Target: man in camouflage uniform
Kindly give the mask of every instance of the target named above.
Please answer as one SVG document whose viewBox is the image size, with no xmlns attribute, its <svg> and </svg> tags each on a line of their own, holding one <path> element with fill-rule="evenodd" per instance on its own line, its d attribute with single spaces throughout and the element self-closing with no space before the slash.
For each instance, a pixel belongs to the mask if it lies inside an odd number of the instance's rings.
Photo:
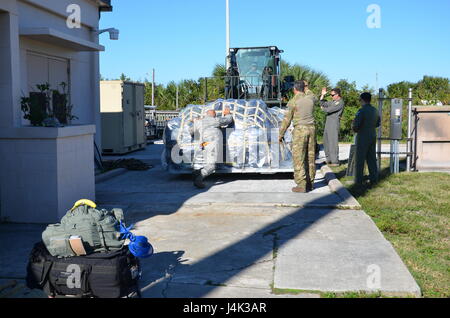
<svg viewBox="0 0 450 318">
<path fill-rule="evenodd" d="M 196 144 L 196 148 L 194 152 L 194 162 L 193 181 L 195 186 L 199 188 L 204 188 L 205 186 L 203 180 L 214 172 L 218 158 L 218 156 L 221 152 L 220 150 L 223 145 L 222 142 L 222 133 L 220 129 L 221 127 L 229 125 L 232 121 L 229 108 L 225 108 L 223 112 L 223 116 L 219 118 L 216 117 L 216 112 L 213 110 L 208 110 L 204 118 L 195 120 L 193 124 L 189 128 L 190 134 L 194 136 L 194 143 Z"/>
<path fill-rule="evenodd" d="M 378 110 L 370 104 L 371 100 L 371 94 L 367 92 L 360 94 L 361 104 L 362 106 L 358 111 L 352 124 L 353 131 L 357 133 L 356 140 L 355 165 L 355 185 L 363 185 L 363 179 L 365 161 L 367 162 L 369 173 L 369 178 L 372 186 L 378 179 L 378 173 L 376 155 L 376 128 L 380 126 L 380 118 Z"/>
<path fill-rule="evenodd" d="M 309 85 L 308 81 L 304 80 L 303 80 L 305 87 L 305 93 L 307 96 L 311 96 L 314 100 L 314 103 L 316 103 L 316 98 L 313 92 L 309 89 Z M 315 155 L 317 159 L 318 157 L 320 152 L 320 148 L 318 143 L 317 140 L 317 134 L 315 134 Z M 317 128 L 316 126 L 316 130 L 317 132 Z"/>
<path fill-rule="evenodd" d="M 294 192 L 306 192 L 312 190 L 315 177 L 315 136 L 316 132 L 313 111 L 315 102 L 315 98 L 313 94 L 305 94 L 305 83 L 302 81 L 296 81 L 294 85 L 294 97 L 288 103 L 288 109 L 280 128 L 279 137 L 279 141 L 283 143 L 283 137 L 286 131 L 292 122 L 294 127 L 292 139 L 293 141 L 292 147 L 294 174 L 294 178 L 297 186 L 291 189 Z"/>
<path fill-rule="evenodd" d="M 309 89 L 309 85 L 308 81 L 304 80 L 303 81 L 305 88 L 305 90 L 304 91 L 307 96 L 309 95 L 312 96 L 315 94 Z"/>
</svg>

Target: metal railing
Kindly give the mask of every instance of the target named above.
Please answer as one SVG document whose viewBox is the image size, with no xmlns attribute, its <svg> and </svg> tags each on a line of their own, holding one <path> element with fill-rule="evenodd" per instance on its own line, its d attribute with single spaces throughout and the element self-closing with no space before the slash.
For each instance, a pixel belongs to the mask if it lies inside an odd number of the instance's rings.
<svg viewBox="0 0 450 318">
<path fill-rule="evenodd" d="M 219 96 L 214 96 L 214 98 L 218 97 L 222 97 L 226 99 L 263 99 L 266 103 L 279 104 L 281 107 L 282 97 L 282 90 L 286 88 L 281 83 L 279 75 L 269 75 L 231 76 L 202 77 L 203 82 L 204 98 L 205 103 L 210 101 L 210 85 L 223 91 L 219 92 Z"/>
<path fill-rule="evenodd" d="M 161 137 L 164 130 L 168 121 L 179 116 L 179 111 L 167 111 L 150 109 L 145 111 L 146 115 L 145 116 L 147 122 L 146 126 L 147 138 L 156 137 Z"/>
</svg>

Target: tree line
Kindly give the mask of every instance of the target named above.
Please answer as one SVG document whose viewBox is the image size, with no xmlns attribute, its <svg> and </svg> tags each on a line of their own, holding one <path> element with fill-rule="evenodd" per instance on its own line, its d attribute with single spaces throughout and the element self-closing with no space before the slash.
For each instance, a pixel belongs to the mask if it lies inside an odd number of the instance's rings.
<svg viewBox="0 0 450 318">
<path fill-rule="evenodd" d="M 340 88 L 345 105 L 341 120 L 340 141 L 353 141 L 353 134 L 351 124 L 360 106 L 359 97 L 362 92 L 370 92 L 373 96 L 372 105 L 378 107 L 378 92 L 366 85 L 358 89 L 356 83 L 347 79 L 341 79 L 333 87 L 327 75 L 304 65 L 290 63 L 281 61 L 281 78 L 288 75 L 292 76 L 297 80 L 307 80 L 310 88 L 318 97 L 323 86 L 331 89 L 335 87 Z M 217 64 L 214 68 L 209 79 L 201 78 L 197 80 L 187 79 L 178 82 L 172 81 L 166 84 L 155 84 L 154 103 L 161 110 L 176 110 L 177 92 L 178 88 L 178 107 L 182 108 L 189 104 L 204 104 L 205 92 L 205 86 L 207 86 L 208 94 L 208 100 L 213 100 L 224 97 L 224 81 L 222 77 L 226 75 L 225 65 Z M 384 95 L 390 98 L 407 98 L 409 88 L 413 88 L 413 105 L 450 105 L 450 79 L 441 77 L 425 76 L 416 83 L 404 81 L 388 85 Z M 325 114 L 320 108 L 316 106 L 315 114 L 318 131 L 319 141 L 322 137 L 325 121 Z M 383 104 L 383 136 L 387 136 L 389 131 L 389 124 L 390 104 L 386 100 Z M 145 86 L 145 105 L 151 105 L 152 99 L 152 84 L 147 79 L 142 82 Z M 406 136 L 407 126 L 407 112 L 403 111 L 403 126 L 404 136 Z M 130 81 L 131 79 L 122 73 L 119 80 Z M 408 102 L 404 99 L 405 111 Z"/>
</svg>

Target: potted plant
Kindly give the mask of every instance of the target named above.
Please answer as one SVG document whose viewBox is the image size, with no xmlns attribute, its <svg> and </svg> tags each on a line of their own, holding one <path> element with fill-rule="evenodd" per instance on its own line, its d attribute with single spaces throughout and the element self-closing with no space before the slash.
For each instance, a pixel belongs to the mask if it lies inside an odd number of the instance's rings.
<svg viewBox="0 0 450 318">
<path fill-rule="evenodd" d="M 74 119 L 79 119 L 72 114 L 73 105 L 69 104 L 69 96 L 66 90 L 67 85 L 65 82 L 61 82 L 60 85 L 62 88 L 62 94 L 57 90 L 52 90 L 52 105 L 53 115 L 61 124 L 65 125 L 70 124 L 70 121 Z"/>
<path fill-rule="evenodd" d="M 60 85 L 63 92 L 61 93 L 57 90 L 51 90 L 49 83 L 42 84 L 36 86 L 40 92 L 30 92 L 29 97 L 21 97 L 21 108 L 24 114 L 24 118 L 30 121 L 31 125 L 36 126 L 56 127 L 69 124 L 72 119 L 79 118 L 71 114 L 74 105 L 69 104 L 68 94 L 66 91 L 67 84 L 63 81 Z M 52 106 L 50 109 L 50 103 Z"/>
<path fill-rule="evenodd" d="M 50 85 L 47 83 L 45 84 L 37 85 L 39 92 L 30 92 L 29 97 L 21 97 L 21 109 L 24 114 L 24 118 L 30 121 L 31 125 L 36 126 L 42 126 L 44 121 L 49 115 L 49 111 L 50 100 L 49 89 Z"/>
</svg>

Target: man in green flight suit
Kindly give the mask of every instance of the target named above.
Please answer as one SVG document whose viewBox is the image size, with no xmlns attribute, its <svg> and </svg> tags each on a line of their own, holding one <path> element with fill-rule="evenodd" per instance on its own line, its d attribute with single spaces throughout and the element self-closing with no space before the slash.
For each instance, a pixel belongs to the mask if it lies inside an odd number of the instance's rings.
<svg viewBox="0 0 450 318">
<path fill-rule="evenodd" d="M 352 124 L 352 129 L 357 133 L 356 140 L 355 165 L 355 185 L 363 185 L 364 169 L 365 162 L 367 162 L 369 173 L 369 178 L 372 185 L 378 181 L 378 175 L 376 155 L 376 128 L 380 126 L 380 117 L 377 109 L 370 104 L 371 100 L 371 93 L 365 92 L 360 95 L 360 99 L 362 107 L 359 109 Z"/>
<path fill-rule="evenodd" d="M 344 106 L 344 102 L 341 96 L 341 92 L 339 88 L 334 88 L 331 92 L 332 101 L 326 101 L 324 98 L 327 92 L 326 88 L 322 88 L 322 93 L 320 99 L 320 104 L 321 108 L 326 114 L 326 120 L 323 139 L 325 155 L 326 155 L 326 161 L 329 166 L 339 166 L 339 141 L 340 123 L 340 119 L 342 115 Z"/>
<path fill-rule="evenodd" d="M 291 189 L 294 192 L 306 192 L 312 190 L 315 177 L 315 136 L 316 132 L 313 111 L 315 102 L 315 98 L 313 94 L 305 94 L 305 83 L 302 81 L 295 81 L 293 90 L 295 95 L 287 104 L 288 109 L 280 128 L 279 135 L 279 141 L 282 142 L 284 134 L 292 122 L 294 127 L 293 134 L 292 152 L 293 156 L 294 179 L 297 186 Z"/>
</svg>

